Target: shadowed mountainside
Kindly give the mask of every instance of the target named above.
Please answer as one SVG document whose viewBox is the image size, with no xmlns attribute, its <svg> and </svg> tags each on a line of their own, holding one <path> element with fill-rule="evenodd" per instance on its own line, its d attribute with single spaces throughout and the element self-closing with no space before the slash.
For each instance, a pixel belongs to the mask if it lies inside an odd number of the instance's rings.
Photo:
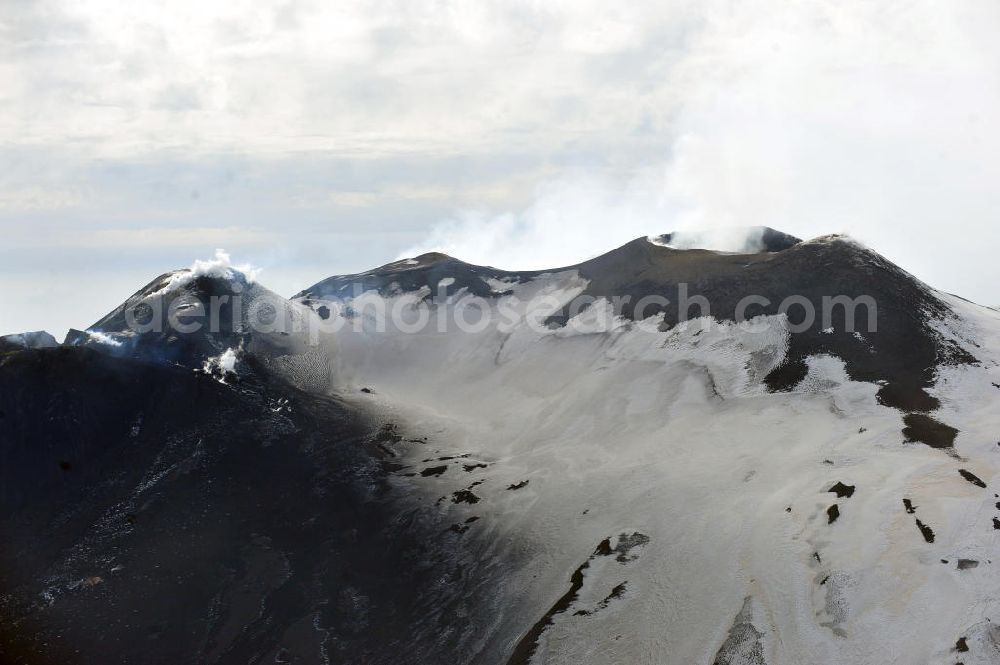
<svg viewBox="0 0 1000 665">
<path fill-rule="evenodd" d="M 252 366 L 235 387 L 178 367 L 114 357 L 89 348 L 63 347 L 12 353 L 0 359 L 0 631 L 0 661 L 11 664 L 124 662 L 171 663 L 323 662 L 414 663 L 447 653 L 456 658 L 478 632 L 451 614 L 466 613 L 478 594 L 462 580 L 463 554 L 440 536 L 440 526 L 408 508 L 390 489 L 381 456 L 376 453 L 378 424 L 337 399 L 302 393 Z"/>
</svg>

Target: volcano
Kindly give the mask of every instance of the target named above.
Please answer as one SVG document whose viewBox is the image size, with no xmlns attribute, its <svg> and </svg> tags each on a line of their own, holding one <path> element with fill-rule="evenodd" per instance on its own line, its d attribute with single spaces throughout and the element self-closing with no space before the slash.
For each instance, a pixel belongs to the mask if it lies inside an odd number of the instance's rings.
<svg viewBox="0 0 1000 665">
<path fill-rule="evenodd" d="M 679 233 L 638 239 L 577 265 L 528 272 L 473 265 L 438 252 L 399 260 L 360 274 L 332 276 L 285 300 L 236 267 L 202 264 L 161 275 L 86 330 L 72 331 L 61 346 L 6 336 L 0 355 L 0 655 L 10 663 L 685 663 L 741 664 L 1000 663 L 1000 583 L 992 572 L 999 522 L 1000 312 L 938 291 L 847 236 L 799 239 L 760 227 L 750 253 L 700 249 Z"/>
</svg>

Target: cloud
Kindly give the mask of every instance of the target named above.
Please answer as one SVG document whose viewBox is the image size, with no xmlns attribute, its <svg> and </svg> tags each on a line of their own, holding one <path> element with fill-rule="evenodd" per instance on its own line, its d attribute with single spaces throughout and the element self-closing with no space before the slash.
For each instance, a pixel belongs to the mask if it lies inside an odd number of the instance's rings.
<svg viewBox="0 0 1000 665">
<path fill-rule="evenodd" d="M 89 0 L 71 3 L 7 3 L 0 10 L 0 24 L 9 27 L 8 47 L 0 50 L 0 86 L 19 102 L 7 109 L 0 120 L 0 139 L 40 145 L 76 144 L 101 157 L 125 157 L 165 148 L 207 154 L 229 151 L 258 153 L 335 151 L 341 154 L 446 154 L 537 145 L 537 128 L 545 126 L 553 147 L 584 132 L 634 125 L 664 105 L 665 88 L 651 85 L 673 57 L 669 50 L 648 48 L 681 39 L 692 12 L 645 3 L 614 9 L 590 0 L 563 5 L 523 2 L 445 3 L 325 3 L 238 1 L 220 4 L 181 0 L 169 3 L 135 2 L 126 9 L 118 3 Z M 607 74 L 608 65 L 641 50 L 647 65 L 627 78 Z"/>
<path fill-rule="evenodd" d="M 282 241 L 282 236 L 279 232 L 235 226 L 225 227 L 170 227 L 122 228 L 95 229 L 90 231 L 76 230 L 67 232 L 63 237 L 50 239 L 50 243 L 75 248 L 100 249 L 132 249 L 154 245 L 161 248 L 187 248 L 236 243 L 240 247 L 264 246 Z"/>
<path fill-rule="evenodd" d="M 223 245 L 267 270 L 268 283 L 288 295 L 330 274 L 360 271 L 404 253 L 437 247 L 471 261 L 516 268 L 574 263 L 635 237 L 671 231 L 764 224 L 804 237 L 845 230 L 935 285 L 978 300 L 997 303 L 1000 190 L 1000 130 L 991 120 L 1000 116 L 1000 47 L 994 37 L 1000 7 L 990 0 L 786 3 L 780 0 L 632 2 L 612 6 L 596 0 L 540 3 L 526 1 L 329 3 L 237 0 L 222 4 L 43 0 L 0 4 L 0 279 L 12 304 L 0 313 L 3 330 L 79 327 L 156 275 Z M 79 283 L 99 276 L 87 309 L 73 299 Z M 72 305 L 48 306 L 54 294 Z"/>
<path fill-rule="evenodd" d="M 996 4 L 972 1 L 943 6 L 932 2 L 880 3 L 705 3 L 700 30 L 690 34 L 661 84 L 680 98 L 670 117 L 669 144 L 661 156 L 625 178 L 616 164 L 585 167 L 540 187 L 534 201 L 520 208 L 465 210 L 438 223 L 428 236 L 402 254 L 438 249 L 475 262 L 518 268 L 576 262 L 636 236 L 764 224 L 806 238 L 840 230 L 854 235 L 933 284 L 987 302 L 995 301 L 998 271 L 990 254 L 1000 241 L 1000 229 L 994 220 L 1000 201 L 1000 131 L 986 121 L 1000 113 L 1000 89 L 990 83 L 1000 78 L 1000 48 L 989 34 L 1000 18 Z"/>
</svg>

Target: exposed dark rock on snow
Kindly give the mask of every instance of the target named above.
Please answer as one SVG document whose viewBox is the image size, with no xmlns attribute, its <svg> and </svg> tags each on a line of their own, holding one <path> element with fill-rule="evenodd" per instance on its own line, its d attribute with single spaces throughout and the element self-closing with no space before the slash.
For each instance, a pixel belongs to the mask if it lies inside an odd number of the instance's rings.
<svg viewBox="0 0 1000 665">
<path fill-rule="evenodd" d="M 453 493 L 452 498 L 452 503 L 462 503 L 475 504 L 480 501 L 480 497 L 469 489 L 462 489 Z"/>
<path fill-rule="evenodd" d="M 526 665 L 530 662 L 538 647 L 538 642 L 548 627 L 552 625 L 554 617 L 567 611 L 577 599 L 584 582 L 586 572 L 596 558 L 615 555 L 617 562 L 624 564 L 635 560 L 639 554 L 632 552 L 650 542 L 648 536 L 637 532 L 629 534 L 621 534 L 613 547 L 610 538 L 601 541 L 590 556 L 570 575 L 570 589 L 554 603 L 549 609 L 519 640 L 507 661 L 507 665 Z"/>
<path fill-rule="evenodd" d="M 764 633 L 753 624 L 752 599 L 748 596 L 744 601 L 743 605 L 733 622 L 726 640 L 720 648 L 714 661 L 714 665 L 766 665 L 762 641 Z"/>
<path fill-rule="evenodd" d="M 935 448 L 952 448 L 959 430 L 940 422 L 927 414 L 919 413 L 911 413 L 904 416 L 904 422 L 906 426 L 903 430 L 906 443 L 920 442 Z"/>
<path fill-rule="evenodd" d="M 597 613 L 606 608 L 614 601 L 623 597 L 627 589 L 628 585 L 627 580 L 617 585 L 609 592 L 607 596 L 603 599 L 591 610 L 579 610 L 574 612 L 574 616 L 590 616 Z"/>
<path fill-rule="evenodd" d="M 933 543 L 935 540 L 935 536 L 934 532 L 931 527 L 925 525 L 918 517 L 915 521 L 918 528 L 927 543 Z"/>
<path fill-rule="evenodd" d="M 846 485 L 842 482 L 839 481 L 829 489 L 828 492 L 835 493 L 838 498 L 850 498 L 855 492 L 855 485 Z"/>
<path fill-rule="evenodd" d="M 449 527 L 449 531 L 460 534 L 465 533 L 469 529 L 471 524 L 479 520 L 479 516 L 471 516 L 462 523 L 453 524 Z"/>
<path fill-rule="evenodd" d="M 637 559 L 639 555 L 637 551 L 649 543 L 650 540 L 648 536 L 639 532 L 633 532 L 620 534 L 613 548 L 605 549 L 609 541 L 605 541 L 599 546 L 600 554 L 604 556 L 609 556 L 614 555 L 615 560 L 621 564 L 626 564 Z"/>
<path fill-rule="evenodd" d="M 538 646 L 538 641 L 546 630 L 553 622 L 554 617 L 565 612 L 576 599 L 583 584 L 585 571 L 589 568 L 591 561 L 597 554 L 597 550 L 570 575 L 570 587 L 528 631 L 516 645 L 506 665 L 528 665 Z"/>
<path fill-rule="evenodd" d="M 964 469 L 959 469 L 958 473 L 969 482 L 978 487 L 986 488 L 986 483 L 974 474 Z"/>
</svg>

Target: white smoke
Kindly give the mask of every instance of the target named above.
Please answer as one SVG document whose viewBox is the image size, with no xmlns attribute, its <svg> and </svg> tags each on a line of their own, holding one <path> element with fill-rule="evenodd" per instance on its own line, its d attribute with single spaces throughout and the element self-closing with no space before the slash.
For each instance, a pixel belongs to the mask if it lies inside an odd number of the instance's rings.
<svg viewBox="0 0 1000 665">
<path fill-rule="evenodd" d="M 230 347 L 218 356 L 210 357 L 203 362 L 202 371 L 207 374 L 216 377 L 220 382 L 225 383 L 227 377 L 236 373 L 236 367 L 238 359 L 238 351 Z"/>
<path fill-rule="evenodd" d="M 116 348 L 122 346 L 123 342 L 120 340 L 106 333 L 98 331 L 87 331 L 87 334 L 91 340 L 104 345 Z"/>
<path fill-rule="evenodd" d="M 206 277 L 230 280 L 240 275 L 249 283 L 255 282 L 260 270 L 249 264 L 233 265 L 230 254 L 223 249 L 215 249 L 214 258 L 206 260 L 195 260 L 189 269 L 176 272 L 170 278 L 166 285 L 153 295 L 162 295 L 183 287 L 201 277 Z"/>
<path fill-rule="evenodd" d="M 250 282 L 256 281 L 259 270 L 249 264 L 233 265 L 231 259 L 230 254 L 223 249 L 215 249 L 214 259 L 204 260 L 195 260 L 190 269 L 190 273 L 193 278 L 202 277 L 211 277 L 229 279 L 233 277 L 234 271 L 240 273 Z"/>
<path fill-rule="evenodd" d="M 237 357 L 236 351 L 232 348 L 227 348 L 226 351 L 221 354 L 218 359 L 218 366 L 223 372 L 230 373 L 235 372 Z"/>
<path fill-rule="evenodd" d="M 763 239 L 764 227 L 718 228 L 709 229 L 680 231 L 672 233 L 669 241 L 666 245 L 675 249 L 709 249 L 722 252 L 751 253 L 762 251 L 764 247 Z M 653 242 L 657 241 L 651 238 Z"/>
<path fill-rule="evenodd" d="M 427 239 L 405 253 L 439 249 L 468 260 L 516 268 L 573 263 L 635 237 L 681 231 L 701 234 L 696 244 L 731 251 L 741 240 L 715 230 L 736 227 L 769 226 L 804 239 L 835 232 L 848 232 L 932 283 L 975 291 L 984 280 L 971 278 L 989 264 L 998 239 L 996 179 L 1000 176 L 1000 133 L 987 121 L 1000 110 L 1000 88 L 987 83 L 1000 77 L 994 34 L 1000 10 L 996 3 L 970 2 L 947 4 L 919 0 L 900 4 L 864 3 L 698 3 L 703 29 L 686 42 L 675 63 L 664 70 L 663 87 L 677 93 L 678 107 L 655 128 L 671 135 L 669 147 L 645 172 L 624 179 L 613 176 L 613 167 L 581 177 L 568 176 L 542 187 L 533 203 L 519 210 L 462 212 L 438 225 Z M 946 220 L 950 231 L 939 232 Z"/>
<path fill-rule="evenodd" d="M 643 235 L 669 231 L 664 226 L 669 211 L 668 202 L 662 193 L 662 169 L 650 168 L 633 174 L 624 181 L 607 173 L 577 172 L 543 184 L 537 189 L 535 201 L 522 211 L 497 213 L 484 210 L 463 210 L 434 227 L 427 239 L 403 252 L 399 258 L 415 256 L 428 251 L 441 251 L 472 263 L 489 264 L 508 269 L 528 269 L 549 268 L 573 264 Z"/>
<path fill-rule="evenodd" d="M 669 232 L 674 234 L 673 247 L 739 252 L 759 248 L 762 229 L 734 225 L 735 215 L 717 215 L 711 219 L 695 198 L 674 183 L 685 181 L 685 165 L 669 162 L 636 172 L 623 181 L 606 173 L 574 173 L 541 186 L 533 203 L 519 212 L 492 213 L 477 210 L 463 211 L 434 227 L 427 239 L 403 252 L 399 258 L 415 256 L 428 251 L 440 251 L 472 263 L 489 264 L 508 269 L 540 269 L 571 265 L 643 236 L 656 236 Z"/>
</svg>

